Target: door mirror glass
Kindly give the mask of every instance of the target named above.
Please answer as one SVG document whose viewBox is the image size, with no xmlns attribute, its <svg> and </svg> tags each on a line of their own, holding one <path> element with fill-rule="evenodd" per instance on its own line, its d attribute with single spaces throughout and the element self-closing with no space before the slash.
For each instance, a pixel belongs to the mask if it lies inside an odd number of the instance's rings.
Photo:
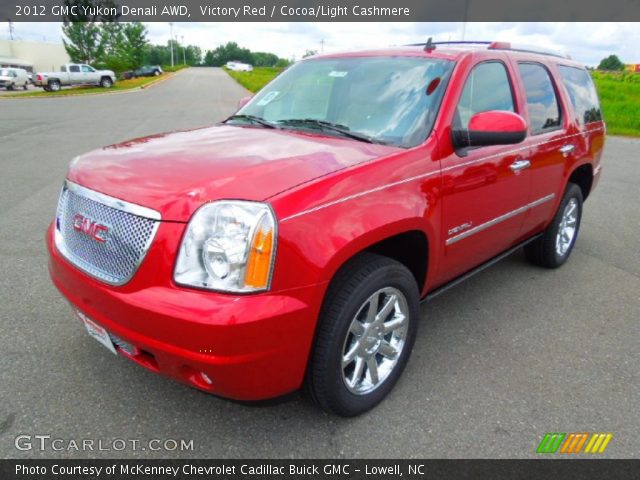
<svg viewBox="0 0 640 480">
<path fill-rule="evenodd" d="M 525 139 L 527 131 L 527 126 L 525 120 L 519 115 L 515 113 L 507 111 L 488 111 L 475 114 L 470 118 L 467 129 L 457 128 L 452 128 L 452 140 L 456 149 L 471 147 L 516 144 L 521 142 Z"/>
</svg>

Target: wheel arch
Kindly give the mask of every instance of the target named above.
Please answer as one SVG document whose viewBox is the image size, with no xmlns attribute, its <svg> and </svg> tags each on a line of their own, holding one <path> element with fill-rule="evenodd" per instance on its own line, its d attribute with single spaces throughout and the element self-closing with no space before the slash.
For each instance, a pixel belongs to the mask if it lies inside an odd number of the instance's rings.
<svg viewBox="0 0 640 480">
<path fill-rule="evenodd" d="M 362 236 L 354 239 L 333 255 L 325 269 L 325 278 L 331 282 L 342 268 L 357 256 L 365 252 L 373 253 L 393 259 L 406 266 L 415 278 L 419 292 L 423 293 L 426 285 L 430 266 L 429 260 L 436 257 L 432 250 L 435 244 L 429 240 L 432 236 L 429 231 L 424 229 L 423 219 L 416 219 L 403 221 L 368 232 Z"/>
<path fill-rule="evenodd" d="M 575 167 L 569 175 L 567 182 L 577 184 L 582 192 L 583 200 L 586 200 L 590 193 L 593 185 L 594 176 L 593 173 L 593 166 L 588 162 Z"/>
</svg>

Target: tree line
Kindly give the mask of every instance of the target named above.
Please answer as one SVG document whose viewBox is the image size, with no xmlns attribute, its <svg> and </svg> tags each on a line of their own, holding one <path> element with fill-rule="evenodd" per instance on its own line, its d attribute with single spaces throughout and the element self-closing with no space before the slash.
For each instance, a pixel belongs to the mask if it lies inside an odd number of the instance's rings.
<svg viewBox="0 0 640 480">
<path fill-rule="evenodd" d="M 207 51 L 204 57 L 204 65 L 211 66 L 222 66 L 231 61 L 238 61 L 256 66 L 279 67 L 285 67 L 289 65 L 291 61 L 279 57 L 273 53 L 261 52 L 254 52 L 246 48 L 241 47 L 235 42 L 227 42 L 226 44 L 218 46 L 216 49 Z"/>
</svg>

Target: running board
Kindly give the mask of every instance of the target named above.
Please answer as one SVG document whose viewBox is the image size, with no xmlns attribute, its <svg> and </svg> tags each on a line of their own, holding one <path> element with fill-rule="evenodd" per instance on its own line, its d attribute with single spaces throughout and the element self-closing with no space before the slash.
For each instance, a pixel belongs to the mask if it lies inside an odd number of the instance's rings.
<svg viewBox="0 0 640 480">
<path fill-rule="evenodd" d="M 478 273 L 479 273 L 512 254 L 529 243 L 541 237 L 543 234 L 541 233 L 530 238 L 524 241 L 483 263 L 473 269 L 449 282 L 437 288 L 428 294 L 420 303 L 425 303 L 432 300 L 443 293 L 456 286 Z"/>
</svg>

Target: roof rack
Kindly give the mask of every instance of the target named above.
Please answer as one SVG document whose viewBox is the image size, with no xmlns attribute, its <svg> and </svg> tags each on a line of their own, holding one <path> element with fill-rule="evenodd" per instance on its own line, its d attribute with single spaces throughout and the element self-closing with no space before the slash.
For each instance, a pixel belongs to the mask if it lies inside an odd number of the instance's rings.
<svg viewBox="0 0 640 480">
<path fill-rule="evenodd" d="M 430 37 L 427 43 L 421 43 L 409 44 L 405 46 L 420 46 L 424 47 L 425 51 L 430 51 L 435 50 L 438 45 L 476 45 L 487 46 L 487 49 L 496 50 L 506 50 L 539 54 L 548 55 L 562 58 L 571 59 L 569 55 L 549 49 L 546 49 L 542 47 L 523 45 L 514 45 L 509 42 L 495 41 L 445 41 L 433 42 Z"/>
</svg>

